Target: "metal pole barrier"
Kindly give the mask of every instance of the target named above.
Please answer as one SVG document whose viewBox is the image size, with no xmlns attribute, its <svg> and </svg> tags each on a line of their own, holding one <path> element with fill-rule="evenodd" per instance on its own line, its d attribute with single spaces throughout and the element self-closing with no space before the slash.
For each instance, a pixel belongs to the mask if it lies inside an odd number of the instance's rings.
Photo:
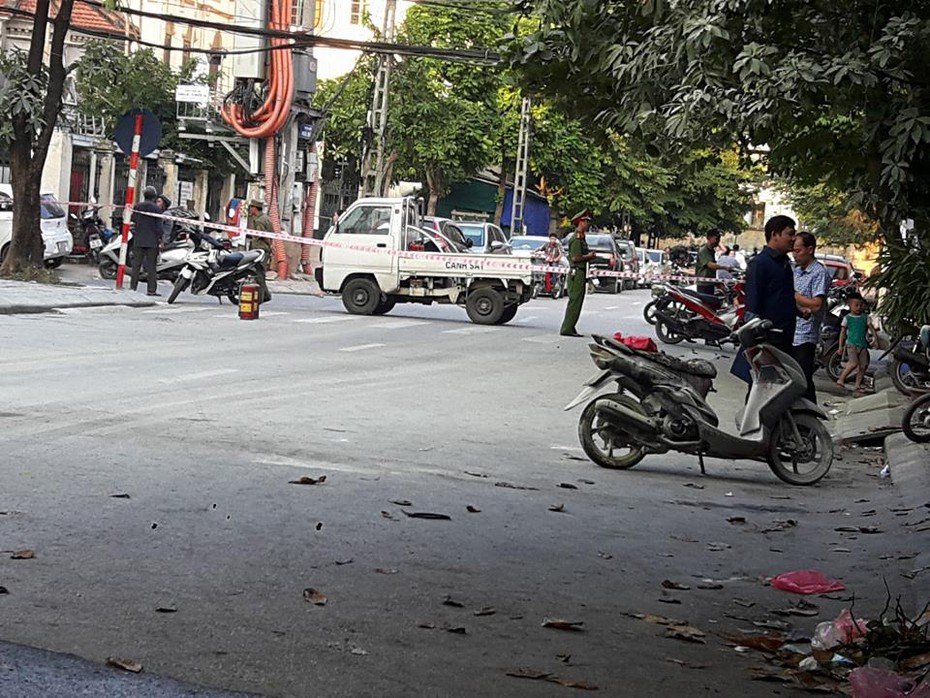
<svg viewBox="0 0 930 698">
<path fill-rule="evenodd" d="M 123 285 L 128 248 L 128 243 L 132 209 L 134 203 L 136 182 L 141 138 L 143 127 L 143 115 L 141 111 L 135 115 L 134 130 L 130 160 L 130 168 L 123 217 L 120 253 L 116 279 L 116 289 L 121 290 Z"/>
</svg>

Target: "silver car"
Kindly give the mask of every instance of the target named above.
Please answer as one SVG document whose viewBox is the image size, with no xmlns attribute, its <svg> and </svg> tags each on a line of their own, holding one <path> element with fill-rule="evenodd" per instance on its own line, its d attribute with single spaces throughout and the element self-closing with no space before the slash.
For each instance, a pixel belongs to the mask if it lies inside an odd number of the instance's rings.
<svg viewBox="0 0 930 698">
<path fill-rule="evenodd" d="M 494 224 L 478 221 L 456 221 L 455 225 L 472 243 L 471 251 L 477 253 L 510 254 L 511 250 L 503 230 Z"/>
</svg>

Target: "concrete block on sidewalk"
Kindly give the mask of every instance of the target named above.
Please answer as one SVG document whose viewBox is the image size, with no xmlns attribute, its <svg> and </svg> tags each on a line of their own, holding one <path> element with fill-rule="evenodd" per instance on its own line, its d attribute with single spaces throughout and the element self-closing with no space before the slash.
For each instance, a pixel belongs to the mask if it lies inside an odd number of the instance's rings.
<svg viewBox="0 0 930 698">
<path fill-rule="evenodd" d="M 888 390 L 884 390 L 873 394 L 853 399 L 847 404 L 846 415 L 861 414 L 878 410 L 900 408 L 908 399 L 896 391 Z"/>
<path fill-rule="evenodd" d="M 930 444 L 917 444 L 910 441 L 902 434 L 895 434 L 885 438 L 886 461 L 889 465 L 893 484 L 901 494 L 906 506 L 922 507 L 930 503 Z"/>
</svg>

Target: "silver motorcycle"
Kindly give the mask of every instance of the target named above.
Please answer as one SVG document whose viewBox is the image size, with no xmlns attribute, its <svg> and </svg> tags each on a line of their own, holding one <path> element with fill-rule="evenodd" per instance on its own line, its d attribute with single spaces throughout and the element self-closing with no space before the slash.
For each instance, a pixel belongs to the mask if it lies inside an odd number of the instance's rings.
<svg viewBox="0 0 930 698">
<path fill-rule="evenodd" d="M 804 398 L 806 380 L 800 367 L 793 358 L 766 341 L 774 331 L 770 322 L 754 319 L 738 330 L 734 336 L 745 352 L 753 382 L 745 407 L 737 416 L 738 434 L 721 429 L 716 411 L 705 401 L 717 372 L 710 362 L 700 359 L 683 360 L 661 352 L 635 350 L 611 339 L 594 335 L 590 350 L 598 371 L 565 410 L 586 403 L 578 424 L 579 437 L 585 453 L 599 466 L 623 470 L 634 466 L 647 455 L 675 451 L 697 455 L 704 474 L 704 457 L 765 461 L 777 477 L 792 485 L 811 485 L 825 476 L 832 465 L 833 440 L 823 423 L 827 416 L 817 405 Z M 616 392 L 604 393 L 616 384 Z"/>
</svg>

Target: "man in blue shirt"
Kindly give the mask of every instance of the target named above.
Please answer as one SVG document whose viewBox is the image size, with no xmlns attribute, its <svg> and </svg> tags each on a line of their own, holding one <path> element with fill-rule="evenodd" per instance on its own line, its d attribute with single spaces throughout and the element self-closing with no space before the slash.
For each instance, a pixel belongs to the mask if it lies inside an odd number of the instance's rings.
<svg viewBox="0 0 930 698">
<path fill-rule="evenodd" d="M 813 379 L 816 363 L 816 353 L 823 321 L 825 306 L 832 280 L 825 266 L 815 259 L 816 239 L 810 232 L 799 232 L 794 240 L 793 255 L 796 266 L 794 271 L 795 301 L 803 316 L 797 320 L 793 344 L 795 359 L 801 367 L 807 379 L 807 392 L 805 397 L 816 404 L 816 395 Z"/>
<path fill-rule="evenodd" d="M 793 272 L 787 254 L 793 249 L 796 232 L 796 222 L 786 215 L 777 215 L 767 221 L 764 229 L 766 244 L 760 253 L 749 262 L 746 274 L 745 319 L 749 320 L 757 317 L 769 320 L 780 333 L 772 336 L 770 343 L 777 348 L 789 354 L 793 354 L 792 348 L 795 331 L 797 308 L 795 297 Z M 747 382 L 751 381 L 748 363 L 740 350 L 731 369 L 732 373 Z"/>
</svg>

